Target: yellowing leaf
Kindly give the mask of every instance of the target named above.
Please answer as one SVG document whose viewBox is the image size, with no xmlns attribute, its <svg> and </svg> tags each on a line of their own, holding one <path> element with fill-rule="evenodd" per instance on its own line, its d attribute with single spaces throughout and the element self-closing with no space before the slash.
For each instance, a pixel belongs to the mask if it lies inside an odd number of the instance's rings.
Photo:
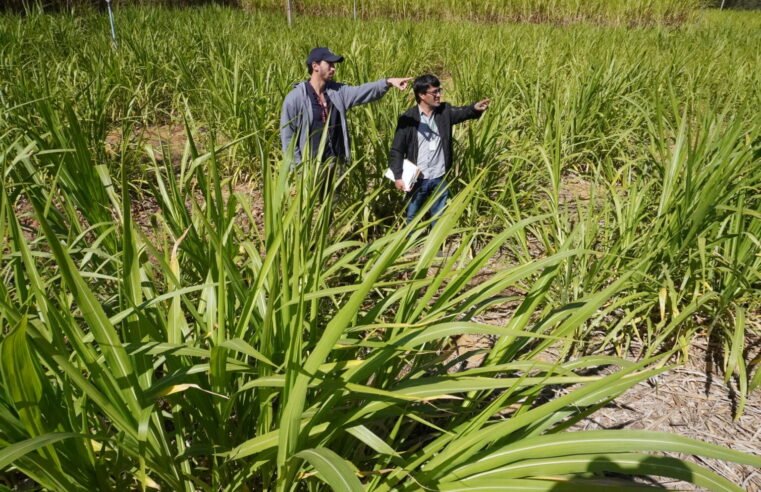
<svg viewBox="0 0 761 492">
<path fill-rule="evenodd" d="M 202 391 L 206 393 L 226 399 L 228 399 L 228 397 L 224 395 L 207 390 L 196 384 L 176 384 L 168 387 L 156 393 L 156 397 L 163 397 L 178 393 L 180 393 L 192 388 Z"/>
</svg>

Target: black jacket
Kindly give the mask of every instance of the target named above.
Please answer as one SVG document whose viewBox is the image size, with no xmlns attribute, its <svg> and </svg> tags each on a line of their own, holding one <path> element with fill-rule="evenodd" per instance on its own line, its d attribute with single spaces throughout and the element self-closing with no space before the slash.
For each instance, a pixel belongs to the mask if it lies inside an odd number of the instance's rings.
<svg viewBox="0 0 761 492">
<path fill-rule="evenodd" d="M 412 107 L 399 117 L 389 157 L 389 167 L 393 172 L 396 180 L 402 177 L 403 162 L 405 158 L 416 164 L 418 151 L 417 127 L 420 122 L 419 109 L 417 105 Z M 435 109 L 434 118 L 441 138 L 445 162 L 445 169 L 449 170 L 453 161 L 452 140 L 452 126 L 467 120 L 479 118 L 483 112 L 477 111 L 473 105 L 458 107 L 451 106 L 447 103 L 443 103 Z"/>
</svg>

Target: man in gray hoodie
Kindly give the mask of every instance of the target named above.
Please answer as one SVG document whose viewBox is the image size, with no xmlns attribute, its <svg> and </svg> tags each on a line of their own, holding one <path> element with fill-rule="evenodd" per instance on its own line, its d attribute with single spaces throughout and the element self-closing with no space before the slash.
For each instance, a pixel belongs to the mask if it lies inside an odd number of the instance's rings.
<svg viewBox="0 0 761 492">
<path fill-rule="evenodd" d="M 324 129 L 327 125 L 327 133 L 322 159 L 334 158 L 347 163 L 351 160 L 349 135 L 346 117 L 346 112 L 354 106 L 374 101 L 382 98 L 391 86 L 401 90 L 406 89 L 410 78 L 389 78 L 354 86 L 337 83 L 332 80 L 336 70 L 336 64 L 343 61 L 343 57 L 335 54 L 327 48 L 318 47 L 311 50 L 306 61 L 310 79 L 299 83 L 288 93 L 283 104 L 280 123 L 281 144 L 285 156 L 293 145 L 294 165 L 301 163 L 307 148 L 312 158 L 316 156 Z"/>
</svg>

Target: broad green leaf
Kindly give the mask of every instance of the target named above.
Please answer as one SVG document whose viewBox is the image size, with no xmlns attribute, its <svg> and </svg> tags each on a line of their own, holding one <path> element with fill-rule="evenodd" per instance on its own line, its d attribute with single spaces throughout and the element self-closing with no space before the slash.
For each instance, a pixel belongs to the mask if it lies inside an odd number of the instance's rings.
<svg viewBox="0 0 761 492">
<path fill-rule="evenodd" d="M 131 411 L 133 416 L 140 413 L 140 389 L 136 380 L 136 376 L 132 362 L 125 350 L 113 326 L 106 315 L 102 307 L 83 279 L 68 253 L 64 249 L 45 217 L 41 206 L 38 202 L 32 201 L 38 218 L 52 251 L 59 265 L 59 269 L 67 286 L 74 296 L 78 306 L 91 329 L 106 360 L 109 368 L 117 379 L 124 382 L 121 392 L 124 402 Z"/>
<path fill-rule="evenodd" d="M 46 383 L 42 375 L 27 339 L 27 318 L 23 317 L 20 324 L 4 339 L 0 347 L 2 378 L 5 388 L 28 434 L 32 438 L 46 435 L 50 429 L 43 419 L 43 394 Z M 56 468 L 61 469 L 61 462 L 55 449 L 51 446 L 43 449 L 42 454 L 54 464 Z M 55 418 L 54 414 L 44 415 L 48 421 Z"/>
<path fill-rule="evenodd" d="M 712 491 L 742 492 L 742 489 L 728 480 L 705 468 L 690 462 L 669 457 L 622 453 L 618 454 L 614 453 L 584 454 L 580 453 L 568 456 L 520 461 L 513 464 L 483 472 L 472 476 L 472 480 L 481 480 L 485 478 L 497 479 L 526 478 L 544 476 L 595 473 L 621 473 L 629 475 L 658 476 L 669 477 L 689 482 Z M 466 485 L 471 479 L 461 480 Z"/>
<path fill-rule="evenodd" d="M 221 347 L 230 349 L 243 354 L 250 356 L 255 359 L 265 363 L 275 368 L 278 367 L 266 357 L 243 340 L 239 339 L 230 339 L 232 340 L 227 340 L 220 345 Z"/>
<path fill-rule="evenodd" d="M 347 432 L 372 449 L 381 454 L 397 457 L 401 457 L 400 455 L 375 433 L 363 425 L 347 428 L 346 431 Z"/>
<path fill-rule="evenodd" d="M 0 470 L 11 464 L 28 453 L 60 441 L 65 439 L 82 437 L 73 433 L 49 433 L 38 436 L 19 442 L 15 443 L 0 449 Z"/>
<path fill-rule="evenodd" d="M 452 466 L 464 461 L 474 454 L 476 449 L 480 449 L 501 438 L 528 425 L 532 425 L 541 420 L 550 416 L 569 405 L 575 406 L 586 400 L 586 404 L 591 404 L 617 396 L 620 392 L 657 373 L 659 370 L 647 370 L 634 374 L 637 369 L 641 367 L 646 363 L 640 363 L 607 376 L 600 380 L 589 383 L 567 394 L 505 421 L 488 425 L 479 430 L 452 442 L 445 451 L 439 454 L 427 464 L 429 470 L 444 466 Z"/>
<path fill-rule="evenodd" d="M 293 456 L 303 459 L 311 464 L 317 471 L 319 477 L 329 485 L 336 492 L 361 492 L 365 490 L 349 463 L 334 452 L 326 448 L 314 448 L 304 450 L 297 453 Z"/>
<path fill-rule="evenodd" d="M 284 468 L 287 457 L 297 450 L 299 439 L 300 423 L 306 401 L 306 393 L 310 379 L 313 377 L 353 318 L 367 294 L 371 291 L 374 283 L 393 261 L 400 252 L 403 246 L 403 236 L 398 236 L 397 242 L 383 252 L 366 277 L 358 290 L 354 292 L 346 303 L 330 321 L 314 349 L 298 372 L 291 372 L 289 377 L 296 377 L 293 388 L 287 401 L 282 415 L 280 428 L 281 436 L 278 451 L 278 463 L 283 475 L 280 480 L 288 480 L 288 474 Z"/>
<path fill-rule="evenodd" d="M 23 317 L 19 325 L 9 334 L 5 337 L 0 348 L 1 358 L 0 362 L 5 390 L 12 399 L 20 420 L 24 425 L 28 433 L 33 437 L 39 436 L 47 433 L 42 418 L 42 410 L 41 405 L 43 388 L 41 378 L 27 340 L 27 318 Z"/>
<path fill-rule="evenodd" d="M 751 455 L 708 443 L 673 434 L 647 431 L 607 430 L 598 431 L 568 432 L 548 435 L 522 440 L 517 443 L 483 455 L 473 462 L 452 471 L 447 477 L 459 479 L 503 466 L 514 462 L 538 458 L 572 456 L 580 454 L 640 452 L 644 451 L 657 452 L 676 452 L 688 455 L 694 455 L 718 459 L 727 462 L 735 462 L 761 468 L 761 457 Z M 441 481 L 448 481 L 445 476 Z"/>
</svg>

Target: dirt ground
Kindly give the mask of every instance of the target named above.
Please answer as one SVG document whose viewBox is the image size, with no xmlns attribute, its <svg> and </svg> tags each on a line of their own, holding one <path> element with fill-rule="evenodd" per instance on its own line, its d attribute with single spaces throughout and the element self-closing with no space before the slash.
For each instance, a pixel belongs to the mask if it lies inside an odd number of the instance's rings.
<svg viewBox="0 0 761 492">
<path fill-rule="evenodd" d="M 620 397 L 612 404 L 602 409 L 577 426 L 579 430 L 608 429 L 627 429 L 669 432 L 730 448 L 735 450 L 761 455 L 761 390 L 749 395 L 743 414 L 737 419 L 732 418 L 739 398 L 732 386 L 725 384 L 722 375 L 708 372 L 707 342 L 696 338 L 691 347 L 689 361 L 683 366 L 671 370 L 658 376 L 654 382 L 641 383 Z M 717 460 L 694 457 L 693 461 L 708 468 L 739 485 L 745 490 L 753 492 L 761 491 L 761 471 L 748 466 L 724 463 Z M 700 490 L 683 483 L 661 480 L 661 485 L 682 490 Z"/>
<path fill-rule="evenodd" d="M 749 395 L 742 416 L 734 418 L 739 398 L 733 381 L 725 384 L 723 376 L 715 367 L 705 339 L 698 337 L 691 344 L 688 362 L 661 374 L 653 380 L 638 384 L 613 402 L 576 425 L 573 430 L 623 429 L 668 432 L 715 444 L 739 451 L 761 455 L 761 390 Z M 750 492 L 761 492 L 761 470 L 752 467 L 697 457 L 678 456 L 692 461 L 708 468 Z M 493 342 L 488 336 L 466 335 L 456 339 L 456 348 L 452 357 L 468 353 L 474 353 L 455 371 L 479 366 Z M 658 478 L 650 485 L 659 485 L 669 490 L 702 490 L 692 485 L 679 481 Z M 507 320 L 504 313 L 487 313 L 477 321 L 493 324 L 502 324 Z M 760 337 L 747 344 L 758 346 L 761 342 Z"/>
</svg>

